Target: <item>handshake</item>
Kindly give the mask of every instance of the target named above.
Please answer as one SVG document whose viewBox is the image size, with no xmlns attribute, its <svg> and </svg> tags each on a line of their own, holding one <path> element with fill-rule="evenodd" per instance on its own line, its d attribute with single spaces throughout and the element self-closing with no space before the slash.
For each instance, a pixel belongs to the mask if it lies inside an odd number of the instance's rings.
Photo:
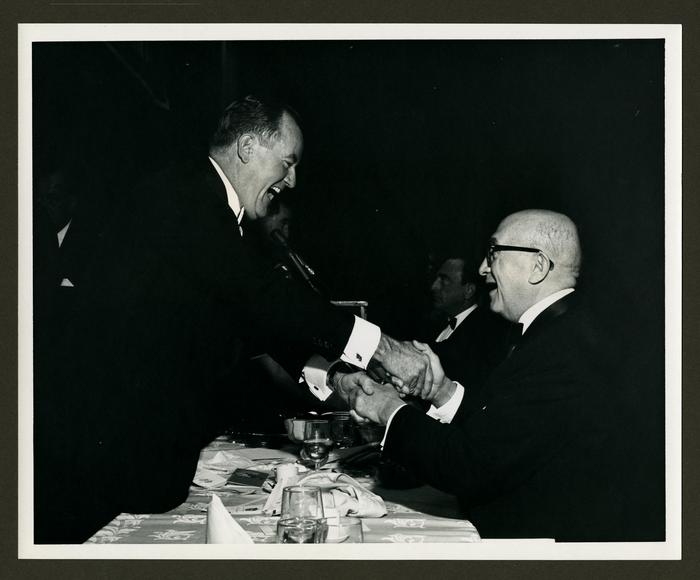
<svg viewBox="0 0 700 580">
<path fill-rule="evenodd" d="M 367 370 L 347 373 L 337 371 L 330 379 L 330 387 L 335 391 L 349 404 L 357 419 L 368 420 L 384 426 L 394 411 L 404 404 L 402 398 L 408 394 L 427 401 L 437 407 L 446 403 L 455 392 L 455 385 L 444 373 L 439 358 L 427 345 L 416 341 L 410 342 L 399 342 L 383 334 L 379 345 Z"/>
</svg>

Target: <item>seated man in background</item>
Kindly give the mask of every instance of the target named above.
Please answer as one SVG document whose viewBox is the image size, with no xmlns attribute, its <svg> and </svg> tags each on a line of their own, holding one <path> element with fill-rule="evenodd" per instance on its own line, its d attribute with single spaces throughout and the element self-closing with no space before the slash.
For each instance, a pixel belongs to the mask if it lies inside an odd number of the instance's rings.
<svg viewBox="0 0 700 580">
<path fill-rule="evenodd" d="M 393 387 L 373 383 L 363 373 L 333 374 L 331 384 L 349 400 L 358 414 L 386 426 L 382 454 L 415 471 L 420 478 L 441 489 L 457 495 L 465 516 L 472 521 L 484 538 L 553 538 L 559 541 L 613 541 L 625 539 L 623 505 L 626 495 L 619 478 L 619 427 L 615 424 L 616 392 L 605 382 L 610 373 L 600 335 L 574 293 L 579 271 L 581 251 L 576 226 L 567 216 L 544 210 L 529 210 L 513 214 L 502 221 L 492 238 L 479 272 L 486 278 L 492 310 L 512 322 L 522 324 L 521 339 L 503 362 L 494 369 L 482 388 L 478 406 L 462 404 L 463 386 L 445 376 L 437 356 L 424 346 L 430 356 L 435 381 L 429 392 L 414 393 L 431 402 L 434 419 L 404 402 Z"/>
<path fill-rule="evenodd" d="M 479 299 L 483 289 L 483 282 L 478 272 L 478 262 L 467 258 L 467 252 L 453 252 L 440 265 L 430 289 L 433 309 L 441 314 L 447 323 L 431 344 L 432 350 L 437 354 L 446 373 L 466 385 L 477 388 L 490 372 L 505 356 L 508 325 L 505 320 L 488 309 L 479 305 Z"/>
</svg>

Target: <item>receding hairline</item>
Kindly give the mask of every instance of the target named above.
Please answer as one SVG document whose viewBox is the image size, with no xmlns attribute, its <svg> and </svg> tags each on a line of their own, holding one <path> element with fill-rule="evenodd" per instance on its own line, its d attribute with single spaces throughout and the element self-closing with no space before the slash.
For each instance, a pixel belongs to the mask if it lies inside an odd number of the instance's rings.
<svg viewBox="0 0 700 580">
<path fill-rule="evenodd" d="M 532 239 L 546 235 L 546 232 L 554 230 L 569 233 L 573 243 L 578 243 L 577 228 L 573 220 L 564 214 L 548 210 L 523 210 L 510 215 L 503 219 L 499 225 L 498 230 L 505 230 L 506 235 L 509 239 L 514 236 L 522 235 L 526 238 Z"/>
</svg>

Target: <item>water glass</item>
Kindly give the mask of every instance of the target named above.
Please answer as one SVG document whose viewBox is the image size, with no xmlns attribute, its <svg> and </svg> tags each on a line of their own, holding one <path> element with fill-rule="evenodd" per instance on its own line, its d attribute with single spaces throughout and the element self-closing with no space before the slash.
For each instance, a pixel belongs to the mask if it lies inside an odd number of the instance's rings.
<svg viewBox="0 0 700 580">
<path fill-rule="evenodd" d="M 337 518 L 329 518 L 327 522 L 327 529 L 325 543 L 363 543 L 363 534 L 362 523 L 359 518 L 351 517 L 341 517 Z"/>
<path fill-rule="evenodd" d="M 281 514 L 281 518 L 323 518 L 324 516 L 321 488 L 316 486 L 288 486 L 283 489 L 282 493 Z"/>
<path fill-rule="evenodd" d="M 292 517 L 293 518 L 280 518 L 277 527 L 277 543 L 281 544 L 288 543 L 300 544 L 311 543 L 323 543 L 326 532 L 326 525 L 324 519 Z"/>
<path fill-rule="evenodd" d="M 349 414 L 339 414 L 333 416 L 331 424 L 331 433 L 334 441 L 338 448 L 345 448 L 353 446 L 355 442 L 355 435 L 356 431 L 354 422 L 351 418 Z"/>
</svg>

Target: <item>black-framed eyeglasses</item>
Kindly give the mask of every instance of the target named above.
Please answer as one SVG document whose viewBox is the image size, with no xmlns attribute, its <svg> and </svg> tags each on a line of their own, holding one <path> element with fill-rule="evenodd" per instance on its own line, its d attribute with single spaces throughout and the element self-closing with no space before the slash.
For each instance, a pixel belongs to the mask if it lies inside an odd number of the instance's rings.
<svg viewBox="0 0 700 580">
<path fill-rule="evenodd" d="M 554 262 L 541 250 L 537 248 L 526 247 L 496 244 L 492 239 L 488 244 L 486 256 L 487 264 L 490 268 L 494 260 L 495 253 L 501 251 L 516 251 L 532 253 L 542 253 L 548 260 L 550 264 L 550 270 L 554 268 Z"/>
</svg>

